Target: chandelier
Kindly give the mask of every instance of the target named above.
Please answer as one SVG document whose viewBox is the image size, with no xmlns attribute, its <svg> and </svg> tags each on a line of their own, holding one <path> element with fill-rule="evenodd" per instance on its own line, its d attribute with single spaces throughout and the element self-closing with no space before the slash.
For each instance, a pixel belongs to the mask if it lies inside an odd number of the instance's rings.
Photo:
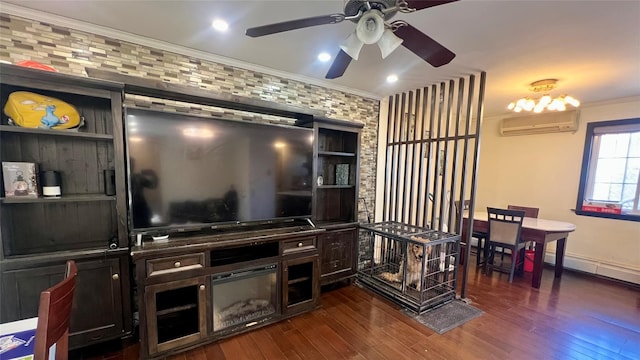
<svg viewBox="0 0 640 360">
<path fill-rule="evenodd" d="M 508 105 L 508 109 L 515 112 L 528 111 L 532 111 L 535 113 L 539 113 L 545 110 L 554 111 L 565 111 L 568 105 L 575 107 L 579 107 L 580 103 L 577 99 L 567 95 L 563 95 L 553 98 L 547 93 L 556 87 L 557 79 L 544 79 L 530 83 L 530 90 L 537 93 L 541 93 L 545 94 L 541 98 L 524 97 L 512 102 Z"/>
</svg>

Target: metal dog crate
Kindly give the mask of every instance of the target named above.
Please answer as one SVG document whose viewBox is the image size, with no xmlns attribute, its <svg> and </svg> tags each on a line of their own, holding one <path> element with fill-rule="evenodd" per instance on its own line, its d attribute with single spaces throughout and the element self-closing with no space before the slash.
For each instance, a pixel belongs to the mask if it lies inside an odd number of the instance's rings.
<svg viewBox="0 0 640 360">
<path fill-rule="evenodd" d="M 361 224 L 359 239 L 357 281 L 364 286 L 415 312 L 420 313 L 455 299 L 455 295 L 460 245 L 460 235 L 452 234 L 396 222 L 382 222 L 370 224 Z"/>
</svg>

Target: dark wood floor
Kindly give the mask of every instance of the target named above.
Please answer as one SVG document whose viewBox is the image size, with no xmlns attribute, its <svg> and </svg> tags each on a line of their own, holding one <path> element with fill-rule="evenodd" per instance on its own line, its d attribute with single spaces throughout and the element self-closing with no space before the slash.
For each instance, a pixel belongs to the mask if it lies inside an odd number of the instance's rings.
<svg viewBox="0 0 640 360">
<path fill-rule="evenodd" d="M 320 309 L 291 319 L 192 350 L 169 358 L 182 360 L 191 359 L 386 359 L 628 359 L 640 359 L 640 288 L 565 270 L 562 279 L 554 279 L 552 269 L 545 269 L 541 289 L 531 289 L 530 274 L 515 278 L 513 284 L 508 284 L 508 275 L 493 272 L 490 277 L 471 268 L 468 286 L 468 296 L 472 305 L 484 311 L 483 315 L 444 334 L 440 335 L 403 314 L 399 307 L 356 285 L 323 292 Z M 118 343 L 115 349 L 96 348 L 72 353 L 71 358 L 100 359 L 138 359 L 138 345 L 134 343 L 122 345 Z"/>
</svg>

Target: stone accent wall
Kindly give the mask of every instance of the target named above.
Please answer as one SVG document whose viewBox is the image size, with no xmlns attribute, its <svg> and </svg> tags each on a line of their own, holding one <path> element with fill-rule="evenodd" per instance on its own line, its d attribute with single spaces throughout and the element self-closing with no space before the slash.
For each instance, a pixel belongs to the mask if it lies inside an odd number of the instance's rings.
<svg viewBox="0 0 640 360">
<path fill-rule="evenodd" d="M 0 60 L 16 63 L 21 60 L 33 60 L 55 67 L 59 72 L 81 76 L 87 76 L 84 68 L 95 68 L 119 72 L 125 74 L 192 86 L 221 93 L 237 95 L 322 111 L 327 117 L 365 123 L 362 136 L 360 197 L 364 197 L 370 210 L 374 209 L 375 189 L 377 126 L 380 100 L 368 98 L 319 86 L 170 52 L 37 21 L 0 13 Z M 282 119 L 218 108 L 206 109 L 202 105 L 193 110 L 220 117 L 256 121 L 281 122 Z M 139 104 L 151 101 L 128 97 L 129 102 Z M 360 204 L 360 220 L 365 221 L 364 206 Z M 194 107 L 182 104 L 181 109 Z M 178 105 L 164 103 L 169 107 Z"/>
</svg>

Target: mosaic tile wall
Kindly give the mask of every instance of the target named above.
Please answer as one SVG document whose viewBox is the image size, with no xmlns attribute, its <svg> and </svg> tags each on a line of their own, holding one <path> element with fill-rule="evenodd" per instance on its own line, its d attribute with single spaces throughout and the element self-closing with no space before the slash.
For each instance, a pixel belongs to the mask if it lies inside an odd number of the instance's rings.
<svg viewBox="0 0 640 360">
<path fill-rule="evenodd" d="M 375 189 L 377 128 L 379 100 L 366 98 L 352 94 L 267 74 L 252 71 L 114 39 L 6 14 L 0 13 L 0 59 L 14 63 L 21 60 L 33 60 L 53 66 L 62 73 L 86 76 L 85 68 L 94 68 L 197 87 L 222 93 L 231 94 L 322 111 L 327 117 L 365 123 L 362 136 L 360 197 L 365 197 L 369 209 L 374 209 Z M 280 122 L 287 120 L 246 113 L 239 113 L 227 109 L 199 107 L 193 111 L 204 112 L 219 117 L 256 121 Z M 140 105 L 152 101 L 139 97 L 128 97 L 126 103 Z M 164 102 L 163 107 L 177 106 L 184 108 L 193 106 Z M 360 204 L 360 220 L 365 221 L 364 206 Z"/>
</svg>

